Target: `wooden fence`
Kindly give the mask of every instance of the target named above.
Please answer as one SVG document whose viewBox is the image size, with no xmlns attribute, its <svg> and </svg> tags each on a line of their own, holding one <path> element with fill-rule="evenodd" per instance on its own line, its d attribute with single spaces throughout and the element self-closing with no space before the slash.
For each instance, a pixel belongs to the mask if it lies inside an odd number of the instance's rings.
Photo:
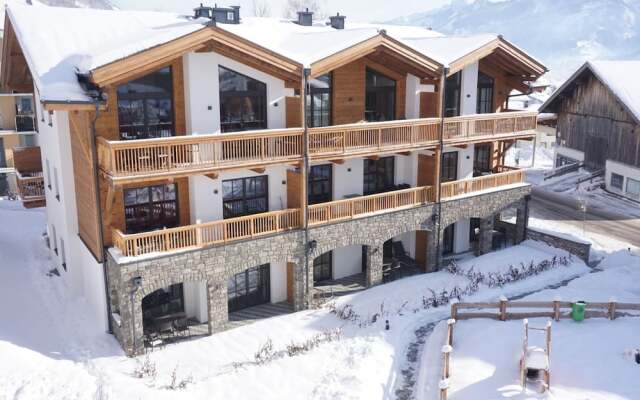
<svg viewBox="0 0 640 400">
<path fill-rule="evenodd" d="M 494 174 L 467 179 L 443 183 L 441 186 L 441 198 L 443 199 L 493 188 L 519 183 L 523 183 L 525 178 L 525 170 L 513 170 L 506 172 L 502 172 Z"/>
<path fill-rule="evenodd" d="M 537 112 L 507 112 L 505 113 L 483 114 L 446 118 L 443 133 L 443 140 L 446 142 L 454 142 L 460 139 L 465 140 L 484 137 L 489 137 L 514 134 L 514 133 L 531 131 L 536 129 L 537 123 Z"/>
<path fill-rule="evenodd" d="M 113 246 L 121 251 L 124 256 L 137 256 L 150 253 L 197 248 L 251 238 L 263 236 L 301 227 L 301 213 L 299 209 L 287 209 L 248 216 L 180 227 L 136 234 L 125 234 L 117 229 L 113 229 Z"/>
<path fill-rule="evenodd" d="M 28 173 L 24 175 L 17 171 L 16 176 L 16 180 L 20 196 L 24 201 L 35 200 L 41 200 L 45 198 L 45 189 L 44 178 L 42 172 Z"/>
<path fill-rule="evenodd" d="M 378 212 L 387 211 L 425 204 L 435 202 L 435 191 L 433 187 L 429 186 L 423 187 L 413 188 L 372 195 L 358 197 L 351 199 L 347 199 L 312 205 L 308 206 L 308 211 L 309 225 L 317 225 L 330 222 L 352 219 Z"/>
</svg>

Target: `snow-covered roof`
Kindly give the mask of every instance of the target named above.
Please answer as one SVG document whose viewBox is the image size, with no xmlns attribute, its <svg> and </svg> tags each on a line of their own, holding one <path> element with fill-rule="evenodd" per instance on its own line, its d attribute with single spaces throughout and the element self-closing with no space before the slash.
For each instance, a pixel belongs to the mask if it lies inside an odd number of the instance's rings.
<svg viewBox="0 0 640 400">
<path fill-rule="evenodd" d="M 601 61 L 587 61 L 557 90 L 553 94 L 540 108 L 542 111 L 553 110 L 559 95 L 572 85 L 577 78 L 582 75 L 585 70 L 591 71 L 605 86 L 609 88 L 618 99 L 639 122 L 640 120 L 640 80 L 637 79 L 637 72 L 640 71 L 640 60 L 619 60 Z"/>
<path fill-rule="evenodd" d="M 614 93 L 629 109 L 634 115 L 637 120 L 640 120 L 640 81 L 638 78 L 638 71 L 640 71 L 640 60 L 627 60 L 623 61 L 589 61 L 588 63 L 595 75 L 607 86 L 611 89 Z"/>
<path fill-rule="evenodd" d="M 160 12 L 86 9 L 41 6 L 37 7 L 11 2 L 6 10 L 30 69 L 42 101 L 49 102 L 86 102 L 90 100 L 78 82 L 76 72 L 87 73 L 97 68 L 171 41 L 205 28 L 207 20 L 172 13 Z M 334 29 L 324 23 L 317 22 L 310 26 L 301 26 L 289 20 L 273 18 L 243 17 L 240 24 L 217 24 L 218 28 L 239 36 L 306 67 L 325 58 L 379 35 L 382 29 L 386 35 L 445 66 L 496 39 L 497 35 L 481 35 L 457 37 L 448 37 L 427 28 L 378 24 L 348 23 L 342 31 Z"/>
</svg>

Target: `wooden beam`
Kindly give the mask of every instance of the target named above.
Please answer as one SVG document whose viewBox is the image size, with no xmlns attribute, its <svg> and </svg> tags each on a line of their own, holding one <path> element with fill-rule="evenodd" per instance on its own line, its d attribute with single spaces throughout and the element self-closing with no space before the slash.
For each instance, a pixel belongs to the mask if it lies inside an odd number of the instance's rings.
<svg viewBox="0 0 640 400">
<path fill-rule="evenodd" d="M 338 165 L 343 165 L 345 161 L 344 159 L 333 159 L 335 160 L 330 160 L 331 163 Z"/>
<path fill-rule="evenodd" d="M 409 151 L 405 151 L 397 153 L 399 155 L 406 156 L 410 156 L 411 154 L 411 152 Z"/>
<path fill-rule="evenodd" d="M 250 170 L 258 174 L 263 174 L 266 170 L 267 169 L 263 167 L 260 167 L 256 168 L 251 168 Z"/>
<path fill-rule="evenodd" d="M 380 159 L 380 155 L 369 155 L 371 156 L 368 156 L 365 158 L 376 161 Z"/>
<path fill-rule="evenodd" d="M 205 174 L 206 177 L 212 180 L 217 180 L 219 176 L 219 174 L 218 172 L 215 172 L 211 173 Z"/>
</svg>

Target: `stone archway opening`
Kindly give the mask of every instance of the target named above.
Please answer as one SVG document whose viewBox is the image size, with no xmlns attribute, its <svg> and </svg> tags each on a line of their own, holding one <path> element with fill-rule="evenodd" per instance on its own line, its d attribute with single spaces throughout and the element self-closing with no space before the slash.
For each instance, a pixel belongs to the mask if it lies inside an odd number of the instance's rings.
<svg viewBox="0 0 640 400">
<path fill-rule="evenodd" d="M 367 285 L 367 271 L 368 267 L 367 262 L 367 250 L 369 246 L 363 245 L 351 245 L 336 248 L 331 250 L 325 251 L 310 260 L 312 270 L 314 292 L 314 296 L 325 298 L 349 294 L 366 289 Z"/>
</svg>

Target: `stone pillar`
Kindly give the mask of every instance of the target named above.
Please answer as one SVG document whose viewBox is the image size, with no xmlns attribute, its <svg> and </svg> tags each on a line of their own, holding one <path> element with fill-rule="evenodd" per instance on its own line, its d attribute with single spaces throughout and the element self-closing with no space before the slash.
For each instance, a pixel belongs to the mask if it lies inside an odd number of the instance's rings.
<svg viewBox="0 0 640 400">
<path fill-rule="evenodd" d="M 309 256 L 309 265 L 307 271 L 304 258 L 300 261 L 295 263 L 293 270 L 294 272 L 293 280 L 294 292 L 293 301 L 294 311 L 306 310 L 313 294 L 313 258 Z"/>
<path fill-rule="evenodd" d="M 367 287 L 375 286 L 382 283 L 383 257 L 383 248 L 382 244 L 377 246 L 365 246 L 366 252 L 365 251 L 366 263 L 366 281 Z"/>
<path fill-rule="evenodd" d="M 481 255 L 489 253 L 492 249 L 493 234 L 494 222 L 494 217 L 490 215 L 490 217 L 480 220 L 479 239 L 477 255 Z"/>
<path fill-rule="evenodd" d="M 132 295 L 131 288 L 123 288 L 118 294 L 119 297 L 118 302 L 120 306 L 119 312 L 120 316 L 120 326 L 114 326 L 114 331 L 124 350 L 127 355 L 131 356 L 144 354 L 144 340 L 142 310 L 142 302 L 143 292 L 139 290 Z"/>
<path fill-rule="evenodd" d="M 227 281 L 221 278 L 207 283 L 208 322 L 209 335 L 211 334 L 225 330 L 228 322 L 228 302 Z"/>
<path fill-rule="evenodd" d="M 515 231 L 514 244 L 519 244 L 526 239 L 526 231 L 528 223 L 528 202 L 529 201 L 525 200 L 517 207 Z"/>
<path fill-rule="evenodd" d="M 427 245 L 426 268 L 426 272 L 433 272 L 437 271 L 440 264 L 441 257 L 438 253 L 438 237 L 437 228 L 427 233 Z"/>
</svg>

